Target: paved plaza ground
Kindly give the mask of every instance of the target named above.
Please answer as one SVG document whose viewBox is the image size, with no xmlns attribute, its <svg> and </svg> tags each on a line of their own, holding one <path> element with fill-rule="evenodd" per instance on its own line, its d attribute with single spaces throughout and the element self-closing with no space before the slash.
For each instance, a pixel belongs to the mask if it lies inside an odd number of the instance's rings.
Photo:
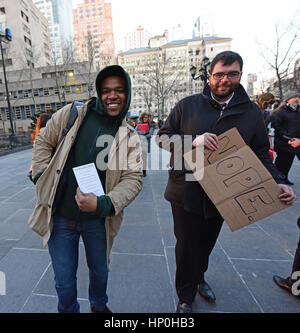
<svg viewBox="0 0 300 333">
<path fill-rule="evenodd" d="M 300 313 L 300 300 L 274 285 L 272 278 L 275 273 L 284 276 L 289 275 L 300 231 L 295 223 L 300 213 L 300 199 L 293 206 L 248 227 L 232 233 L 225 222 L 216 246 L 211 256 L 209 269 L 206 276 L 207 280 L 215 292 L 217 299 L 216 304 L 208 304 L 197 294 L 193 307 L 195 312 L 202 313 Z M 125 210 L 125 218 L 112 250 L 108 290 L 110 308 L 117 313 L 175 313 L 177 298 L 174 286 L 175 264 L 174 251 L 175 241 L 170 206 L 163 196 L 168 176 L 166 171 L 148 171 L 142 191 L 133 203 Z M 35 201 L 35 187 L 26 177 L 31 157 L 31 149 L 0 157 L 0 271 L 5 277 L 5 295 L 0 295 L 0 313 L 57 313 L 57 301 L 50 258 L 47 249 L 42 247 L 41 238 L 29 229 L 26 222 L 32 211 Z M 80 243 L 80 262 L 78 272 L 78 295 L 82 312 L 89 312 L 88 289 L 88 273 L 85 261 L 83 244 Z M 295 182 L 294 190 L 300 198 L 300 163 L 296 159 L 289 177 Z"/>
</svg>

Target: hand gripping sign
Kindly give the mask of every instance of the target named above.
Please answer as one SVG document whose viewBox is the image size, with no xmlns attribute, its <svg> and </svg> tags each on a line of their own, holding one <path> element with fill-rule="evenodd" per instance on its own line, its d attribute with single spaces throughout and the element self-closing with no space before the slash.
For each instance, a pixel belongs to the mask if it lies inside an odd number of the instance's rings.
<svg viewBox="0 0 300 333">
<path fill-rule="evenodd" d="M 234 231 L 260 220 L 283 209 L 288 208 L 278 198 L 281 191 L 269 172 L 264 166 L 252 150 L 245 143 L 236 128 L 234 128 L 218 136 L 219 149 L 215 151 L 204 149 L 204 172 L 200 172 L 196 170 L 193 162 L 193 151 L 184 154 L 184 159 L 194 172 L 194 176 L 199 182 L 222 216 L 232 231 Z M 204 175 L 197 178 L 197 174 Z"/>
</svg>

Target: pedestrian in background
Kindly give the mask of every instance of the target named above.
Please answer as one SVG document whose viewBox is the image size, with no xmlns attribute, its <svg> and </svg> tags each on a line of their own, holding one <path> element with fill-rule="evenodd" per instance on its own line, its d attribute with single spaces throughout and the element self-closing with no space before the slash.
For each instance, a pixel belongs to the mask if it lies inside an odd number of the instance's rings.
<svg viewBox="0 0 300 333">
<path fill-rule="evenodd" d="M 296 279 L 294 278 L 293 277 L 293 273 L 298 272 L 299 272 L 300 275 L 300 238 L 299 236 L 298 244 L 293 261 L 291 275 L 286 278 L 281 277 L 277 275 L 273 276 L 274 281 L 278 286 L 288 290 L 291 293 L 293 293 L 292 290 L 293 283 L 296 282 L 297 278 L 300 278 L 299 274 Z M 300 230 L 300 216 L 297 221 L 297 224 Z"/>
<path fill-rule="evenodd" d="M 275 98 L 273 94 L 269 93 L 264 93 L 260 95 L 259 95 L 256 101 L 262 112 L 268 135 L 269 135 L 269 139 L 270 145 L 269 154 L 273 162 L 274 158 L 274 141 L 270 126 L 270 114 L 272 110 L 272 106 L 273 106 L 275 102 Z"/>
<path fill-rule="evenodd" d="M 239 54 L 230 51 L 226 51 L 219 54 L 212 60 L 209 75 L 209 82 L 205 87 L 202 93 L 187 97 L 177 103 L 159 132 L 156 140 L 161 148 L 171 151 L 169 178 L 164 197 L 171 203 L 176 241 L 175 253 L 176 259 L 176 274 L 175 281 L 176 289 L 179 300 L 177 307 L 177 313 L 187 313 L 192 312 L 192 304 L 197 291 L 205 299 L 211 302 L 216 300 L 215 294 L 205 279 L 205 273 L 208 269 L 209 257 L 215 245 L 223 223 L 223 218 L 204 191 L 198 181 L 186 181 L 186 175 L 190 170 L 176 170 L 174 161 L 181 159 L 184 167 L 183 155 L 177 156 L 176 138 L 181 138 L 178 146 L 182 147 L 185 134 L 191 136 L 194 140 L 191 147 L 203 146 L 213 151 L 218 148 L 218 141 L 217 136 L 232 128 L 236 127 L 246 143 L 254 152 L 279 184 L 282 180 L 281 175 L 274 165 L 268 153 L 269 147 L 269 142 L 262 114 L 256 103 L 251 102 L 240 82 L 243 68 L 243 60 Z M 296 198 L 291 188 L 286 185 L 280 184 L 282 193 L 279 197 L 281 201 L 287 204 L 292 204 Z"/>
<path fill-rule="evenodd" d="M 273 94 L 269 93 L 264 93 L 260 95 L 259 95 L 256 101 L 262 112 L 266 126 L 267 127 L 268 127 L 270 120 L 270 113 L 272 109 L 272 107 L 275 102 L 275 98 Z"/>
<path fill-rule="evenodd" d="M 41 113 L 37 119 L 34 131 L 31 135 L 31 144 L 33 145 L 35 141 L 35 139 L 39 133 L 41 129 L 45 127 L 48 121 L 51 117 L 51 114 L 45 113 Z M 32 165 L 30 165 L 29 171 L 27 176 L 32 182 Z"/>
<path fill-rule="evenodd" d="M 294 91 L 290 91 L 286 93 L 283 101 L 278 108 L 274 110 L 271 114 L 271 125 L 274 129 L 274 149 L 277 154 L 275 161 L 275 164 L 279 171 L 283 173 L 286 184 L 293 185 L 293 183 L 289 180 L 288 175 L 292 165 L 294 158 L 297 153 L 297 149 L 288 143 L 291 139 L 295 139 L 300 138 L 300 112 L 299 103 L 300 93 Z"/>
<path fill-rule="evenodd" d="M 78 250 L 80 235 L 83 241 L 89 273 L 89 298 L 91 311 L 95 313 L 110 313 L 111 311 L 107 306 L 108 298 L 107 294 L 108 262 L 113 241 L 118 232 L 123 216 L 123 209 L 133 201 L 142 188 L 142 167 L 139 137 L 134 129 L 127 124 L 125 118 L 131 102 L 131 82 L 129 76 L 122 67 L 114 65 L 105 68 L 97 74 L 96 83 L 97 98 L 94 97 L 78 109 L 78 118 L 60 144 L 56 147 L 62 132 L 68 121 L 71 105 L 67 105 L 52 116 L 44 130 L 40 132 L 35 141 L 32 159 L 32 174 L 36 189 L 37 202 L 33 213 L 28 222 L 31 228 L 43 237 L 43 244 L 48 246 L 55 277 L 55 285 L 58 297 L 58 311 L 64 313 L 81 312 L 77 297 L 77 284 Z M 78 187 L 73 168 L 94 162 L 105 194 L 98 196 L 92 193 L 83 193 Z M 52 152 L 55 147 L 56 151 L 52 158 Z"/>
<path fill-rule="evenodd" d="M 148 153 L 150 153 L 150 149 L 151 149 L 150 145 L 151 137 L 153 134 L 155 127 L 154 123 L 152 121 L 152 117 L 151 113 L 147 112 L 142 112 L 140 115 L 138 123 L 136 127 L 137 132 L 140 136 L 142 148 L 143 170 L 143 177 L 146 177 L 146 173 L 148 160 Z"/>
</svg>

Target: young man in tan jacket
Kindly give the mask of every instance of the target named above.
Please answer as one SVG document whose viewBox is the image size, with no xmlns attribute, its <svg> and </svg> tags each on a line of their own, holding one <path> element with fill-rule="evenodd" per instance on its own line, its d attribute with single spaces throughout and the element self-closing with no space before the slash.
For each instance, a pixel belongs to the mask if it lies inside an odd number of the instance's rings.
<svg viewBox="0 0 300 333">
<path fill-rule="evenodd" d="M 31 228 L 43 237 L 44 246 L 48 245 L 55 276 L 55 285 L 58 296 L 58 312 L 80 312 L 77 296 L 76 274 L 78 265 L 78 248 L 80 235 L 83 240 L 90 277 L 89 298 L 92 312 L 111 312 L 106 305 L 108 298 L 106 293 L 108 274 L 108 259 L 114 238 L 118 232 L 123 216 L 123 209 L 133 201 L 142 188 L 142 166 L 140 142 L 137 133 L 127 125 L 125 118 L 129 108 L 131 99 L 131 82 L 129 76 L 122 67 L 115 65 L 101 70 L 96 79 L 97 98 L 93 98 L 81 107 L 78 107 L 78 116 L 75 122 L 61 143 L 57 146 L 70 114 L 71 105 L 66 106 L 54 114 L 46 127 L 41 130 L 35 141 L 32 159 L 32 176 L 36 186 L 37 202 L 33 213 L 28 222 Z M 72 168 L 95 162 L 96 167 L 105 195 L 97 196 L 92 193 L 83 193 L 79 188 Z"/>
</svg>

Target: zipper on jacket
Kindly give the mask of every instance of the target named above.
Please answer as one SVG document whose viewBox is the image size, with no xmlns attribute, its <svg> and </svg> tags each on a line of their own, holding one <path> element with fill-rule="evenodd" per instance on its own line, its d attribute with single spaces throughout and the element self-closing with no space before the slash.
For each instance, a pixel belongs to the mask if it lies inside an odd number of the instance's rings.
<svg viewBox="0 0 300 333">
<path fill-rule="evenodd" d="M 213 129 L 214 129 L 219 121 L 220 121 L 224 113 L 224 110 L 221 110 L 220 113 L 219 117 L 215 123 L 214 122 Z"/>
</svg>

